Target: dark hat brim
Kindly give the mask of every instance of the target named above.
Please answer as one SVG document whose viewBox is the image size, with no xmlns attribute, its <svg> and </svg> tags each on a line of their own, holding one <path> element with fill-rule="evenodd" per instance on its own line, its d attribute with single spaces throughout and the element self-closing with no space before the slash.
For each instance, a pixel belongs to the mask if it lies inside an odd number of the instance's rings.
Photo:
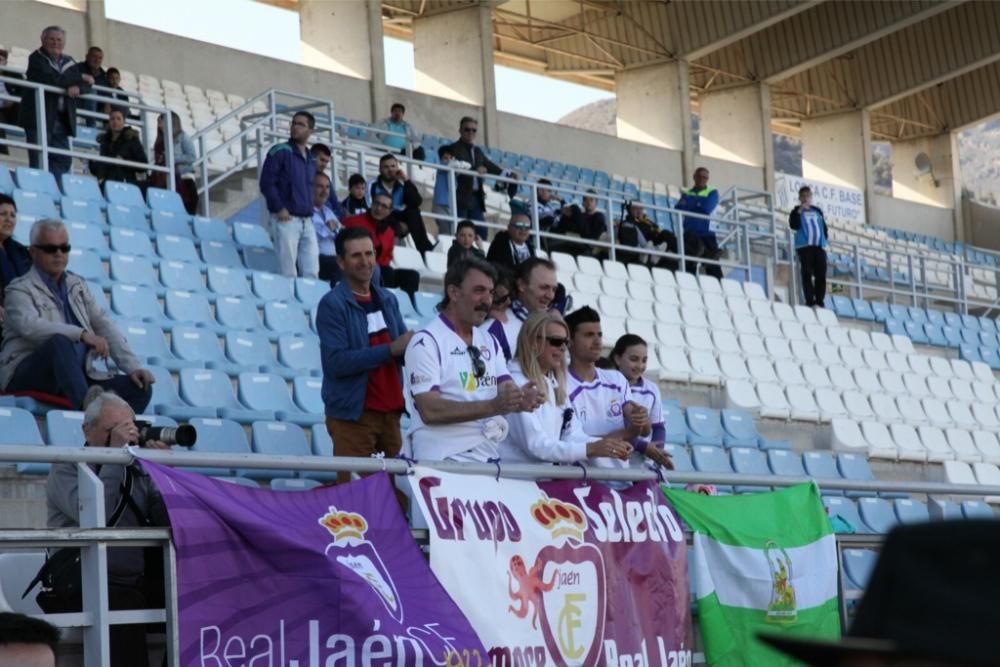
<svg viewBox="0 0 1000 667">
<path fill-rule="evenodd" d="M 757 638 L 761 641 L 786 654 L 812 667 L 837 667 L 847 658 L 859 656 L 889 656 L 900 655 L 898 648 L 892 641 L 849 637 L 836 641 L 806 639 L 784 634 L 758 633 Z"/>
</svg>

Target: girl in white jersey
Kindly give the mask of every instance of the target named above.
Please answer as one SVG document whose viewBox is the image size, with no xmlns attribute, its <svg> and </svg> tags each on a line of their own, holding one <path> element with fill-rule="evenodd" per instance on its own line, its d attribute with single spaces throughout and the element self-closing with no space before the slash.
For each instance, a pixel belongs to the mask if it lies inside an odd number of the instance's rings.
<svg viewBox="0 0 1000 667">
<path fill-rule="evenodd" d="M 646 456 L 669 469 L 673 467 L 669 456 L 663 450 L 665 431 L 660 392 L 657 383 L 648 381 L 644 376 L 648 358 L 648 347 L 643 338 L 634 334 L 625 334 L 617 340 L 610 356 L 613 367 L 622 373 L 628 381 L 631 388 L 632 400 L 648 410 L 651 427 L 651 433 L 644 447 Z"/>
<path fill-rule="evenodd" d="M 541 461 L 569 463 L 593 457 L 606 457 L 627 460 L 633 447 L 622 439 L 589 436 L 582 430 L 581 421 L 576 415 L 568 398 L 566 349 L 569 338 L 568 327 L 556 311 L 534 313 L 528 317 L 518 335 L 515 358 L 508 367 L 515 385 L 533 382 L 545 396 L 545 402 L 534 412 L 515 413 L 507 417 L 510 429 L 507 437 L 500 445 L 500 454 L 503 461 Z"/>
</svg>

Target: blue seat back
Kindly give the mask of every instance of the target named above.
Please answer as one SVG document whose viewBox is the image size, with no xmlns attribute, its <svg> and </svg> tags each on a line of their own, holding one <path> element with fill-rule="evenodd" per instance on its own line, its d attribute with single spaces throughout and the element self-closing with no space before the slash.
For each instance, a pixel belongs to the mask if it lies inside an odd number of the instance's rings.
<svg viewBox="0 0 1000 667">
<path fill-rule="evenodd" d="M 664 446 L 664 451 L 671 456 L 675 471 L 680 472 L 694 472 L 694 465 L 687 447 L 682 444 L 672 444 L 668 442 Z"/>
<path fill-rule="evenodd" d="M 843 562 L 845 573 L 852 583 L 858 588 L 862 590 L 866 588 L 876 561 L 876 555 L 874 551 L 866 549 L 845 549 L 843 553 Z"/>
<path fill-rule="evenodd" d="M 856 481 L 872 481 L 874 477 L 866 458 L 860 454 L 843 453 L 838 456 L 838 467 L 843 478 Z"/>
<path fill-rule="evenodd" d="M 201 245 L 202 258 L 205 263 L 210 265 L 223 266 L 238 269 L 242 269 L 243 265 L 235 245 L 222 241 L 204 241 Z"/>
<path fill-rule="evenodd" d="M 261 373 L 249 373 L 245 372 L 239 374 L 239 383 L 238 396 L 241 403 L 254 410 L 280 411 L 301 412 L 293 404 L 285 380 L 275 374 Z"/>
<path fill-rule="evenodd" d="M 78 248 L 84 248 L 93 250 L 101 256 L 106 256 L 109 250 L 107 241 L 100 227 L 96 225 L 80 222 L 68 222 L 67 227 L 71 245 Z"/>
<path fill-rule="evenodd" d="M 307 373 L 311 370 L 315 370 L 321 368 L 321 362 L 319 344 L 315 337 L 308 335 L 284 334 L 279 337 L 278 344 L 278 359 L 280 363 L 289 368 L 303 371 Z"/>
<path fill-rule="evenodd" d="M 110 204 L 120 204 L 131 207 L 135 207 L 145 212 L 147 208 L 140 189 L 135 184 L 113 181 L 106 181 L 104 185 L 106 198 Z"/>
<path fill-rule="evenodd" d="M 0 163 L 0 193 L 8 195 L 8 196 L 12 194 L 16 188 L 13 178 L 9 169 L 4 164 Z"/>
<path fill-rule="evenodd" d="M 962 515 L 967 519 L 995 519 L 996 516 L 992 508 L 985 502 L 978 500 L 965 500 L 961 502 Z"/>
<path fill-rule="evenodd" d="M 298 408 L 307 413 L 323 415 L 326 410 L 321 395 L 322 381 L 319 377 L 299 376 L 293 379 L 293 393 L 294 401 Z"/>
<path fill-rule="evenodd" d="M 313 455 L 318 456 L 329 457 L 333 456 L 334 450 L 334 444 L 326 428 L 325 424 L 317 423 L 311 428 L 312 450 Z"/>
<path fill-rule="evenodd" d="M 249 246 L 242 249 L 246 267 L 251 270 L 258 271 L 264 271 L 272 273 L 279 273 L 279 268 L 277 258 L 273 250 L 266 248 Z"/>
<path fill-rule="evenodd" d="M 416 310 L 421 316 L 429 318 L 437 314 L 436 306 L 442 299 L 441 295 L 437 293 L 423 292 L 422 291 L 415 294 L 416 302 Z"/>
<path fill-rule="evenodd" d="M 723 433 L 719 412 L 713 409 L 701 407 L 689 407 L 686 412 L 686 420 L 690 435 L 690 443 L 695 444 L 711 444 L 722 447 Z"/>
<path fill-rule="evenodd" d="M 111 286 L 111 305 L 114 312 L 125 317 L 137 319 L 145 319 L 155 322 L 163 321 L 163 316 L 154 290 L 147 286 L 116 284 Z"/>
<path fill-rule="evenodd" d="M 272 243 L 269 234 L 261 225 L 243 222 L 233 222 L 232 227 L 233 237 L 237 244 L 244 246 L 249 246 L 267 248 L 272 248 Z"/>
<path fill-rule="evenodd" d="M 251 454 L 251 449 L 244 430 L 237 422 L 228 419 L 208 418 L 194 418 L 189 422 L 197 429 L 198 437 L 195 444 L 191 449 L 192 452 L 209 453 L 244 454 Z"/>
<path fill-rule="evenodd" d="M 291 301 L 294 297 L 293 284 L 292 280 L 285 276 L 259 271 L 254 271 L 251 276 L 251 280 L 253 292 L 256 296 L 266 301 Z"/>
<path fill-rule="evenodd" d="M 898 498 L 894 502 L 895 515 L 900 523 L 907 524 L 926 522 L 930 520 L 928 508 L 923 502 L 907 498 Z"/>
<path fill-rule="evenodd" d="M 65 195 L 76 199 L 96 201 L 100 204 L 105 201 L 97 181 L 95 177 L 88 175 L 84 175 L 69 173 L 64 173 L 61 178 L 62 188 Z"/>
<path fill-rule="evenodd" d="M 278 333 L 307 333 L 308 329 L 305 314 L 298 305 L 281 302 L 266 302 L 264 308 L 264 321 L 266 327 Z"/>
<path fill-rule="evenodd" d="M 55 410 L 49 410 L 45 416 L 47 439 L 48 445 L 62 447 L 82 447 L 86 441 L 82 430 L 84 415 L 83 411 Z"/>
<path fill-rule="evenodd" d="M 692 456 L 695 469 L 700 472 L 729 474 L 733 472 L 729 458 L 724 450 L 720 447 L 699 445 L 692 447 Z"/>
<path fill-rule="evenodd" d="M 767 458 L 771 469 L 775 475 L 784 476 L 807 477 L 802 461 L 802 456 L 796 452 L 783 449 L 772 449 L 767 452 Z"/>
<path fill-rule="evenodd" d="M 836 461 L 830 452 L 818 451 L 808 451 L 803 453 L 802 460 L 805 472 L 810 477 L 821 480 L 826 479 L 841 479 L 842 477 L 838 468 Z"/>
<path fill-rule="evenodd" d="M 13 195 L 19 216 L 33 220 L 43 218 L 53 218 L 58 219 L 60 215 L 52 195 L 44 192 L 30 191 L 17 188 Z"/>
<path fill-rule="evenodd" d="M 208 300 L 204 293 L 191 292 L 178 290 L 168 290 L 165 295 L 165 310 L 167 317 L 176 322 L 183 322 L 195 324 L 212 323 L 214 320 Z"/>
<path fill-rule="evenodd" d="M 177 406 L 183 404 L 178 394 L 177 384 L 168 370 L 164 367 L 157 365 L 148 365 L 147 369 L 151 372 L 154 377 L 155 381 L 152 387 L 152 395 L 149 403 L 147 407 L 147 411 L 158 411 L 159 406 Z"/>
<path fill-rule="evenodd" d="M 221 324 L 227 327 L 242 330 L 256 330 L 262 325 L 255 302 L 249 297 L 224 296 L 217 299 L 216 304 L 216 317 Z"/>
<path fill-rule="evenodd" d="M 122 204 L 109 204 L 107 211 L 107 217 L 109 225 L 113 227 L 118 227 L 146 232 L 149 231 L 149 226 L 146 220 L 144 211 L 140 208 L 129 206 Z"/>
<path fill-rule="evenodd" d="M 256 331 L 227 331 L 225 335 L 225 347 L 227 357 L 236 364 L 247 366 L 265 366 L 275 363 L 270 342 L 264 334 Z"/>
<path fill-rule="evenodd" d="M 763 452 L 756 448 L 742 447 L 734 447 L 730 449 L 730 456 L 733 469 L 736 473 L 750 475 L 761 475 L 770 476 L 771 472 L 767 464 L 767 460 Z"/>
<path fill-rule="evenodd" d="M 238 297 L 249 296 L 250 291 L 243 271 L 220 266 L 208 266 L 206 272 L 208 288 L 217 295 L 234 296 Z"/>
<path fill-rule="evenodd" d="M 193 234 L 189 222 L 189 218 L 186 214 L 182 214 L 171 211 L 153 210 L 151 214 L 151 219 L 152 229 L 158 234 L 167 234 L 189 238 L 193 238 Z"/>
<path fill-rule="evenodd" d="M 888 533 L 898 522 L 898 521 L 890 503 L 886 499 L 875 497 L 869 497 L 859 499 L 859 513 L 864 521 L 871 529 L 874 533 Z"/>
<path fill-rule="evenodd" d="M 175 260 L 165 260 L 160 263 L 159 270 L 160 283 L 166 288 L 186 291 L 201 292 L 206 290 L 199 267 L 193 263 Z"/>
<path fill-rule="evenodd" d="M 662 415 L 664 420 L 665 432 L 665 442 L 681 445 L 685 444 L 687 440 L 687 430 L 684 413 L 683 409 L 678 404 L 674 403 L 662 402 Z"/>
<path fill-rule="evenodd" d="M 159 281 L 155 270 L 147 258 L 112 251 L 110 259 L 110 274 L 112 279 L 128 284 L 148 286 L 156 289 L 159 285 Z"/>
<path fill-rule="evenodd" d="M 178 326 L 173 329 L 171 337 L 171 343 L 174 354 L 184 360 L 206 363 L 225 363 L 223 351 L 215 334 L 207 330 L 191 326 Z M 211 404 L 196 404 L 200 405 L 213 405 Z"/>
<path fill-rule="evenodd" d="M 76 198 L 68 196 L 63 196 L 61 200 L 62 218 L 68 221 L 76 221 L 99 225 L 104 225 L 105 221 L 104 214 L 97 200 Z"/>
<path fill-rule="evenodd" d="M 748 442 L 744 446 L 755 446 L 748 443 L 752 442 L 756 443 L 759 437 L 759 434 L 751 416 L 747 411 L 731 409 L 726 409 L 721 412 L 722 425 L 726 434 L 737 440 Z"/>
<path fill-rule="evenodd" d="M 153 257 L 154 255 L 152 244 L 149 235 L 143 231 L 132 229 L 116 227 L 112 227 L 109 232 L 109 236 L 112 250 L 125 254 L 136 255 L 146 257 Z"/>
<path fill-rule="evenodd" d="M 287 492 L 304 491 L 312 489 L 321 485 L 320 481 L 312 479 L 300 478 L 275 478 L 270 481 L 270 488 L 275 491 L 283 491 Z"/>
<path fill-rule="evenodd" d="M 199 216 L 195 216 L 192 220 L 192 225 L 195 236 L 201 241 L 213 241 L 232 242 L 232 238 L 229 227 L 223 220 Z"/>
<path fill-rule="evenodd" d="M 53 198 L 58 198 L 62 195 L 54 176 L 51 172 L 19 165 L 16 169 L 17 186 L 21 189 L 46 194 Z"/>
<path fill-rule="evenodd" d="M 194 263 L 198 263 L 200 259 L 193 243 L 191 239 L 187 237 L 161 233 L 157 237 L 157 252 L 161 258 L 171 260 L 177 260 Z"/>
<path fill-rule="evenodd" d="M 330 291 L 330 287 L 329 282 L 312 279 L 299 277 L 294 280 L 296 299 L 308 309 L 316 307 L 323 296 Z"/>
<path fill-rule="evenodd" d="M 212 406 L 218 408 L 242 408 L 233 392 L 229 379 L 223 372 L 213 369 L 198 369 L 182 368 L 179 373 L 180 396 L 188 404 L 194 406 Z"/>
<path fill-rule="evenodd" d="M 147 201 L 150 209 L 154 210 L 166 211 L 186 216 L 188 215 L 181 198 L 177 192 L 153 187 L 147 189 Z"/>
<path fill-rule="evenodd" d="M 106 278 L 102 262 L 97 254 L 88 249 L 75 248 L 71 251 L 69 259 L 68 269 L 87 280 L 94 280 L 101 281 Z"/>
<path fill-rule="evenodd" d="M 134 354 L 141 359 L 160 359 L 169 358 L 173 356 L 169 349 L 162 330 L 158 326 L 139 320 L 126 320 L 119 323 L 119 328 L 126 337 Z"/>
<path fill-rule="evenodd" d="M 311 451 L 302 428 L 297 425 L 285 422 L 257 421 L 252 424 L 252 448 L 255 453 L 268 455 L 311 456 Z M 293 475 L 289 473 L 280 476 L 288 477 Z"/>
<path fill-rule="evenodd" d="M 823 496 L 822 501 L 827 510 L 830 517 L 839 516 L 853 526 L 856 532 L 861 533 L 871 533 L 872 531 L 861 518 L 856 505 L 852 499 L 839 496 Z"/>
</svg>

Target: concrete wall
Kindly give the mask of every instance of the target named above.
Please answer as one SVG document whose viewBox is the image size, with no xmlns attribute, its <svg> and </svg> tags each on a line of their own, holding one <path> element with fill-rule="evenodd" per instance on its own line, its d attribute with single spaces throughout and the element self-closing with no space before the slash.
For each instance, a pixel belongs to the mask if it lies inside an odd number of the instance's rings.
<svg viewBox="0 0 1000 667">
<path fill-rule="evenodd" d="M 747 188 L 758 189 L 765 189 L 765 179 L 764 170 L 758 167 L 741 164 L 704 155 L 698 154 L 694 156 L 694 167 L 704 166 L 710 170 L 710 184 L 721 192 L 732 186 L 739 185 Z M 693 184 L 693 174 L 686 174 L 683 179 L 683 184 L 689 186 Z"/>
<path fill-rule="evenodd" d="M 963 200 L 964 218 L 968 232 L 967 240 L 974 245 L 995 250 L 1000 250 L 1000 207 L 996 207 L 969 200 Z"/>
<path fill-rule="evenodd" d="M 917 233 L 935 235 L 949 242 L 956 240 L 952 209 L 926 205 L 879 195 L 875 195 L 870 198 L 871 223 Z"/>
</svg>

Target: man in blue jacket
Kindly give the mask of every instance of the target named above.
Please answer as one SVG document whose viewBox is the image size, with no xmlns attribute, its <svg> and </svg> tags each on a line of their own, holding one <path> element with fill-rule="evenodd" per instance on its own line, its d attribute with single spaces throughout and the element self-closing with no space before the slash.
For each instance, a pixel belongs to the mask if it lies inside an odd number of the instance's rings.
<svg viewBox="0 0 1000 667">
<path fill-rule="evenodd" d="M 366 228 L 349 227 L 340 231 L 336 239 L 337 260 L 343 279 L 319 302 L 316 327 L 319 333 L 323 373 L 322 397 L 325 405 L 327 429 L 334 443 L 335 456 L 368 457 L 379 452 L 390 458 L 398 455 L 401 448 L 400 415 L 404 407 L 400 363 L 413 332 L 406 331 L 395 294 L 371 283 L 376 264 L 373 240 Z M 338 472 L 338 483 L 350 481 L 350 472 Z"/>
<path fill-rule="evenodd" d="M 293 116 L 289 141 L 270 147 L 260 177 L 260 188 L 270 214 L 269 230 L 281 273 L 292 278 L 299 276 L 317 279 L 319 271 L 318 244 L 312 222 L 314 178 L 316 171 L 316 162 L 307 145 L 315 124 L 315 118 L 310 112 L 300 111 Z"/>
<path fill-rule="evenodd" d="M 711 229 L 710 221 L 706 218 L 688 215 L 683 217 L 683 226 L 685 246 L 685 253 L 690 257 L 703 257 L 707 259 L 716 259 L 721 255 L 715 233 Z M 716 189 L 708 186 L 709 170 L 700 166 L 694 173 L 694 187 L 682 193 L 682 197 L 675 206 L 677 210 L 700 214 L 706 216 L 711 215 L 719 202 L 719 194 Z M 722 274 L 720 266 L 705 264 L 705 273 L 721 280 Z M 690 273 L 697 273 L 699 263 L 688 261 L 687 268 Z"/>
<path fill-rule="evenodd" d="M 810 186 L 802 186 L 799 191 L 800 204 L 789 213 L 789 227 L 795 231 L 795 247 L 799 259 L 803 292 L 806 307 L 824 307 L 826 287 L 827 258 L 825 249 L 827 245 L 827 227 L 823 211 L 812 204 L 812 192 Z"/>
</svg>

